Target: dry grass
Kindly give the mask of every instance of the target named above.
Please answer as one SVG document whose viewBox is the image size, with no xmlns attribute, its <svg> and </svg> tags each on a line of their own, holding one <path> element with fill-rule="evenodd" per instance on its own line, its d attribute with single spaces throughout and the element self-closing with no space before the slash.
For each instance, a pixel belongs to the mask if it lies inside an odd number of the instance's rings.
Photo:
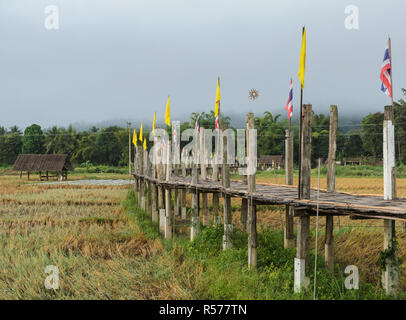
<svg viewBox="0 0 406 320">
<path fill-rule="evenodd" d="M 161 241 L 147 238 L 142 234 L 134 220 L 123 211 L 119 203 L 127 194 L 128 186 L 84 186 L 32 185 L 14 175 L 2 175 L 0 179 L 0 280 L 2 284 L 0 299 L 194 299 L 195 288 L 202 272 L 201 267 L 177 256 L 164 249 Z M 342 269 L 352 263 L 359 267 L 362 281 L 377 283 L 381 274 L 377 262 L 383 243 L 382 220 L 352 220 L 342 216 L 339 221 L 335 217 L 335 256 Z M 336 178 L 339 191 L 363 194 L 382 194 L 382 178 Z M 281 229 L 284 223 L 284 209 L 263 206 L 258 209 L 258 228 L 274 227 Z M 44 282 L 46 275 L 43 269 L 48 265 L 57 265 L 60 272 L 60 289 L 55 291 L 45 289 Z M 399 256 L 406 262 L 406 236 L 398 222 Z M 238 210 L 233 213 L 234 223 L 241 228 L 239 212 L 240 199 L 232 199 L 232 205 Z M 324 218 L 320 219 L 319 255 L 323 255 L 324 227 Z M 398 179 L 398 194 L 406 198 L 406 179 Z M 283 183 L 283 178 L 276 179 L 258 179 L 258 182 Z M 401 281 L 402 288 L 406 288 L 404 266 L 403 262 Z M 74 178 L 89 178 L 90 175 L 75 175 Z M 317 180 L 312 177 L 312 187 L 317 186 Z M 315 218 L 311 218 L 312 227 L 315 228 Z M 311 243 L 313 249 L 315 239 L 313 234 Z M 182 232 L 188 233 L 185 225 Z M 322 178 L 322 189 L 325 184 Z"/>
<path fill-rule="evenodd" d="M 82 186 L 32 185 L 14 175 L 2 175 L 0 179 L 0 281 L 2 285 L 0 291 L 0 299 L 157 299 L 192 298 L 191 289 L 193 282 L 187 271 L 193 267 L 185 263 L 180 265 L 164 250 L 161 241 L 148 239 L 140 231 L 134 220 L 125 213 L 119 204 L 126 196 L 129 187 L 115 186 Z M 60 286 L 59 290 L 46 290 L 43 282 L 47 276 L 43 269 L 48 265 L 54 265 L 59 268 Z M 86 175 L 81 178 L 90 178 Z"/>
</svg>

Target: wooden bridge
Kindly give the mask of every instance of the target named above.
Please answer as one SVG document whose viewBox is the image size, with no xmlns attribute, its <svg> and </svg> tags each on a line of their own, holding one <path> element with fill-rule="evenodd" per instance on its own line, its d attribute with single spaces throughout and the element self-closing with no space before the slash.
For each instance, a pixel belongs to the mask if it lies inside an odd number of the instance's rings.
<svg viewBox="0 0 406 320">
<path fill-rule="evenodd" d="M 310 199 L 298 199 L 298 195 L 297 186 L 262 183 L 256 183 L 256 192 L 248 192 L 248 186 L 240 181 L 230 181 L 230 188 L 224 188 L 220 182 L 215 182 L 210 179 L 199 179 L 197 184 L 192 184 L 192 176 L 174 176 L 168 181 L 134 173 L 134 178 L 158 185 L 164 188 L 186 190 L 190 192 L 197 190 L 200 193 L 219 193 L 219 195 L 225 194 L 233 197 L 251 200 L 260 205 L 284 205 L 291 206 L 298 211 L 306 211 L 311 215 L 316 215 L 317 207 L 320 216 L 333 215 L 339 215 L 348 216 L 356 218 L 383 219 L 406 221 L 406 199 L 402 198 L 398 198 L 395 200 L 384 200 L 383 197 L 368 195 L 356 195 L 340 192 L 329 192 L 321 189 L 318 196 L 318 189 L 311 189 L 310 195 Z"/>
<path fill-rule="evenodd" d="M 367 196 L 336 192 L 335 177 L 336 133 L 338 125 L 337 106 L 330 106 L 330 137 L 327 179 L 327 190 L 316 190 L 310 188 L 311 161 L 312 111 L 311 105 L 304 105 L 302 119 L 303 126 L 302 135 L 300 188 L 293 185 L 293 131 L 286 130 L 285 155 L 286 185 L 266 184 L 255 184 L 255 173 L 245 175 L 241 181 L 230 181 L 230 166 L 223 162 L 220 166 L 213 163 L 210 176 L 205 161 L 200 161 L 201 165 L 182 163 L 182 165 L 171 165 L 171 145 L 167 143 L 164 152 L 155 147 L 152 155 L 155 165 L 150 163 L 147 151 L 138 146 L 136 150 L 134 167 L 135 189 L 141 207 L 151 214 L 152 220 L 158 222 L 160 231 L 166 238 L 172 238 L 175 233 L 174 226 L 174 216 L 180 216 L 183 220 L 187 219 L 186 211 L 186 193 L 191 194 L 190 235 L 191 242 L 198 236 L 201 224 L 206 225 L 211 223 L 208 207 L 208 195 L 212 194 L 212 211 L 215 223 L 224 224 L 223 247 L 224 251 L 232 248 L 232 223 L 231 198 L 241 198 L 241 220 L 248 234 L 248 268 L 256 269 L 257 262 L 257 230 L 256 205 L 285 205 L 284 242 L 286 248 L 294 247 L 296 241 L 296 252 L 294 278 L 294 290 L 300 293 L 307 280 L 306 274 L 309 270 L 310 217 L 316 215 L 325 217 L 325 264 L 330 271 L 334 271 L 334 216 L 349 216 L 354 219 L 382 219 L 384 223 L 384 235 L 383 248 L 389 253 L 395 250 L 395 221 L 406 221 L 406 199 L 396 198 L 396 178 L 394 168 L 389 167 L 385 174 L 385 193 L 389 189 L 391 193 L 388 197 L 396 200 L 386 200 L 382 197 L 367 195 Z M 386 267 L 382 275 L 382 282 L 387 294 L 396 294 L 398 281 L 397 258 L 395 254 L 386 257 Z M 247 118 L 247 150 L 248 168 L 255 168 L 252 141 L 250 137 L 255 136 L 253 113 L 248 113 Z M 200 128 L 199 140 L 195 145 L 194 153 L 200 160 L 204 152 L 205 142 L 204 128 Z M 391 125 L 393 110 L 389 107 L 385 107 L 385 118 L 384 129 Z M 222 144 L 223 159 L 227 158 L 228 137 L 224 135 L 219 139 Z M 388 147 L 391 132 L 386 132 L 386 138 L 383 150 Z M 223 200 L 222 220 L 219 213 L 219 200 L 221 196 Z M 294 218 L 297 218 L 297 236 L 294 240 Z M 203 201 L 200 205 L 200 194 Z"/>
</svg>

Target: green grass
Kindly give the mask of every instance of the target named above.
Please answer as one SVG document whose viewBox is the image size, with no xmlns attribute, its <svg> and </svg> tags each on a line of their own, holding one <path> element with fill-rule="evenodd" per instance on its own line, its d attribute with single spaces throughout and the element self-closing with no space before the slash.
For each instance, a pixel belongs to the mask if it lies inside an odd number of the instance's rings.
<svg viewBox="0 0 406 320">
<path fill-rule="evenodd" d="M 193 275 L 198 279 L 192 288 L 192 296 L 198 299 L 313 299 L 314 259 L 314 250 L 310 255 L 310 284 L 309 289 L 300 294 L 293 294 L 293 282 L 295 249 L 283 249 L 283 232 L 271 228 L 258 233 L 258 268 L 254 271 L 250 271 L 247 266 L 247 234 L 237 229 L 233 233 L 233 250 L 222 251 L 223 225 L 202 227 L 199 236 L 192 243 L 187 236 L 179 237 L 172 241 L 162 240 L 169 255 L 175 257 L 178 264 L 186 262 L 195 266 L 195 270 L 200 270 L 198 274 Z M 360 283 L 360 290 L 346 290 L 344 284 L 346 275 L 339 271 L 338 264 L 334 274 L 325 270 L 323 258 L 319 254 L 317 269 L 317 299 L 387 299 L 379 284 Z M 137 207 L 133 191 L 130 191 L 126 201 L 124 202 L 126 210 L 132 212 L 140 229 L 149 237 L 158 238 L 158 226 L 150 221 L 150 216 Z"/>
</svg>

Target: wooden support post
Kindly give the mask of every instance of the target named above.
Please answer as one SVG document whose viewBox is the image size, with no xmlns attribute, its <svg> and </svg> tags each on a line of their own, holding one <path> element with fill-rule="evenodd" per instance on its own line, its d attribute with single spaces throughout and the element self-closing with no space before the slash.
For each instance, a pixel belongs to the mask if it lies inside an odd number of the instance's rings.
<svg viewBox="0 0 406 320">
<path fill-rule="evenodd" d="M 285 133 L 285 181 L 286 185 L 293 185 L 293 146 L 294 148 L 293 140 L 294 136 L 293 134 L 293 130 L 286 130 Z M 294 248 L 294 209 L 292 206 L 286 205 L 285 214 L 284 239 L 284 248 Z"/>
<path fill-rule="evenodd" d="M 159 209 L 159 231 L 161 235 L 163 235 L 165 234 L 166 214 L 165 209 Z"/>
<path fill-rule="evenodd" d="M 248 145 L 249 135 L 249 125 L 247 121 L 246 123 L 246 145 Z M 248 185 L 247 175 L 244 174 L 242 177 L 242 184 L 244 185 Z M 245 155 L 245 150 L 244 152 L 244 157 Z M 248 152 L 247 155 L 248 157 Z M 246 150 L 248 150 L 247 148 Z"/>
<path fill-rule="evenodd" d="M 152 221 L 157 222 L 159 222 L 159 218 L 158 195 L 158 187 L 156 183 L 152 183 L 152 197 L 153 195 L 152 204 Z"/>
<path fill-rule="evenodd" d="M 302 288 L 308 286 L 306 275 L 307 270 L 308 272 L 309 250 L 309 245 L 310 215 L 300 215 L 298 221 L 297 240 L 296 249 L 297 251 L 295 260 L 294 277 L 294 292 L 301 292 Z"/>
<path fill-rule="evenodd" d="M 181 218 L 182 220 L 186 220 L 187 214 L 186 201 L 186 197 L 187 193 L 186 189 L 181 189 Z"/>
<path fill-rule="evenodd" d="M 158 210 L 165 209 L 165 190 L 163 186 L 162 185 L 158 185 Z"/>
<path fill-rule="evenodd" d="M 310 188 L 311 166 L 311 149 L 312 127 L 312 105 L 303 105 L 302 114 L 302 149 L 301 160 L 301 188 L 300 199 L 310 199 Z"/>
<path fill-rule="evenodd" d="M 145 198 L 145 179 L 143 178 L 141 178 L 140 183 L 140 190 L 139 195 L 140 193 L 140 198 L 139 196 L 141 208 L 144 210 L 146 209 Z M 143 175 L 144 175 L 144 165 L 145 167 L 144 160 L 144 152 L 143 148 L 140 148 L 140 158 L 139 156 L 140 164 L 140 174 Z"/>
<path fill-rule="evenodd" d="M 200 135 L 200 146 L 199 151 L 200 157 L 201 179 L 206 181 L 207 177 L 207 169 L 206 158 L 205 137 L 205 130 L 202 126 L 199 133 Z M 206 193 L 202 193 L 202 222 L 204 226 L 210 225 L 209 224 L 208 201 L 208 194 Z"/>
<path fill-rule="evenodd" d="M 199 214 L 199 192 L 197 188 L 192 188 L 197 185 L 199 180 L 197 168 L 197 164 L 195 162 L 195 158 L 192 165 L 192 187 L 191 192 L 192 198 L 192 205 L 191 226 L 191 241 L 193 241 L 199 233 L 200 229 Z M 194 155 L 197 156 L 197 146 L 196 144 Z"/>
<path fill-rule="evenodd" d="M 243 231 L 248 231 L 247 225 L 247 221 L 248 205 L 248 199 L 244 198 L 242 198 L 241 205 L 241 216 L 240 221 L 242 225 L 243 229 Z"/>
<path fill-rule="evenodd" d="M 168 186 L 165 190 L 165 203 L 166 201 L 165 209 L 166 213 L 165 222 L 165 238 L 167 239 L 171 239 L 173 235 L 172 234 L 173 216 L 173 212 L 171 206 L 171 190 Z"/>
<path fill-rule="evenodd" d="M 138 158 L 137 160 L 138 154 L 138 147 L 136 144 L 134 154 L 134 172 L 137 174 L 139 174 L 138 165 Z M 138 184 L 139 179 L 138 176 L 135 176 L 135 180 L 134 189 L 135 197 L 137 197 L 137 193 L 139 192 L 139 182 Z"/>
<path fill-rule="evenodd" d="M 159 225 L 159 216 L 158 195 L 158 186 L 154 181 L 152 184 L 152 221 L 157 222 L 158 222 Z M 153 178 L 157 178 L 158 176 L 157 156 L 156 147 L 157 143 L 157 139 L 158 138 L 154 137 L 154 147 L 152 156 L 153 158 L 152 166 L 152 170 L 151 174 Z"/>
<path fill-rule="evenodd" d="M 385 106 L 384 118 L 383 141 L 384 169 L 384 198 L 387 200 L 394 200 L 396 197 L 396 176 L 395 153 L 395 140 L 394 117 L 394 111 L 393 106 Z M 398 258 L 396 252 L 396 226 L 394 220 L 384 220 L 384 250 L 387 254 L 387 257 L 385 261 L 385 269 L 382 274 L 382 283 L 387 295 L 396 296 L 398 287 L 398 278 L 399 278 L 397 265 L 398 263 Z"/>
<path fill-rule="evenodd" d="M 165 228 L 165 238 L 167 239 L 171 239 L 172 237 L 173 212 L 171 207 L 172 193 L 170 187 L 165 188 L 165 207 L 166 211 Z M 170 182 L 172 178 L 171 154 L 171 146 L 169 142 L 166 147 L 166 182 Z"/>
<path fill-rule="evenodd" d="M 151 216 L 152 218 L 152 195 L 151 184 L 150 180 L 146 180 L 145 184 L 147 193 L 146 202 L 146 210 Z M 152 169 L 151 168 L 149 159 L 148 152 L 147 150 L 144 150 L 144 162 L 145 166 L 144 171 L 144 175 L 147 177 L 151 177 L 151 173 Z"/>
<path fill-rule="evenodd" d="M 333 105 L 330 108 L 330 117 L 329 140 L 329 152 L 328 157 L 327 180 L 327 192 L 335 192 L 336 190 L 335 168 L 336 162 L 336 137 L 338 126 L 338 113 L 337 106 Z M 326 215 L 325 255 L 325 264 L 326 268 L 332 272 L 334 271 L 334 238 L 333 234 L 334 228 L 334 215 Z"/>
<path fill-rule="evenodd" d="M 147 211 L 151 216 L 152 218 L 152 188 L 152 184 L 149 180 L 147 183 Z"/>
<path fill-rule="evenodd" d="M 246 118 L 248 134 L 247 147 L 247 154 L 248 162 L 247 166 L 248 172 L 247 178 L 248 186 L 248 193 L 249 195 L 256 191 L 255 173 L 252 172 L 256 169 L 256 165 L 254 157 L 255 155 L 256 139 L 256 134 L 252 131 L 254 128 L 254 113 L 247 113 Z M 256 269 L 257 265 L 257 230 L 256 205 L 251 196 L 248 200 L 248 265 L 250 270 Z"/>
<path fill-rule="evenodd" d="M 223 215 L 224 225 L 223 246 L 223 250 L 227 250 L 232 248 L 232 231 L 233 227 L 232 222 L 231 201 L 231 197 L 225 192 L 223 196 Z M 222 140 L 223 146 L 223 151 L 222 178 L 222 182 L 224 190 L 230 188 L 230 180 L 229 167 L 227 161 L 227 136 L 223 134 Z"/>
<path fill-rule="evenodd" d="M 179 190 L 178 188 L 174 188 L 174 216 L 179 216 L 180 214 L 180 201 Z"/>
<path fill-rule="evenodd" d="M 158 184 L 157 187 L 158 194 L 157 199 L 158 199 L 159 221 L 159 230 L 160 228 L 162 234 L 164 234 L 165 227 L 165 218 L 164 218 L 162 218 L 162 211 L 165 217 L 165 193 L 164 188 L 163 186 Z M 156 159 L 155 164 L 156 162 L 156 168 L 157 180 L 160 181 L 164 179 L 163 172 L 163 166 L 162 162 L 163 152 L 161 148 L 160 150 L 156 149 L 155 155 Z M 158 155 L 158 151 L 160 152 L 160 156 Z M 158 139 L 156 138 L 157 143 L 158 143 Z"/>
<path fill-rule="evenodd" d="M 220 224 L 221 222 L 221 220 L 219 214 L 219 194 L 216 192 L 215 191 L 212 195 L 212 199 L 213 215 L 213 223 L 216 224 Z"/>
<path fill-rule="evenodd" d="M 218 150 L 220 150 L 219 145 L 218 147 L 219 141 L 219 139 L 216 135 L 216 143 L 215 145 L 216 147 L 213 159 L 212 160 L 212 174 L 211 178 L 214 183 L 218 182 Z M 215 192 L 214 192 L 212 196 L 212 200 L 213 214 L 214 224 L 218 224 L 220 223 L 219 210 L 219 193 Z"/>
<path fill-rule="evenodd" d="M 186 189 L 181 189 L 181 218 L 182 220 L 186 220 L 187 211 L 186 204 L 186 197 L 187 193 Z M 186 165 L 183 161 L 182 163 L 182 176 L 185 177 L 186 177 Z"/>
<path fill-rule="evenodd" d="M 250 270 L 255 270 L 257 266 L 257 226 L 256 228 L 257 223 L 257 219 L 256 206 L 252 198 L 247 201 L 249 201 L 248 210 L 248 266 Z"/>
<path fill-rule="evenodd" d="M 199 233 L 200 229 L 200 225 L 198 213 L 198 198 L 199 194 L 197 189 L 195 189 L 191 191 L 192 197 L 192 204 L 191 223 L 191 231 L 190 238 L 192 242 L 195 238 L 196 238 Z"/>
<path fill-rule="evenodd" d="M 208 207 L 208 194 L 206 193 L 202 193 L 202 223 L 204 226 L 208 226 L 210 223 Z"/>
<path fill-rule="evenodd" d="M 300 212 L 298 224 L 296 249 L 297 251 L 295 261 L 294 288 L 294 292 L 301 292 L 302 288 L 307 286 L 308 282 L 306 276 L 306 274 L 309 268 L 309 241 L 310 217 L 307 212 Z M 311 149 L 312 127 L 312 105 L 303 105 L 301 122 L 302 122 L 302 143 L 301 152 L 302 150 L 301 159 L 301 176 L 300 180 L 301 186 L 300 199 L 310 199 L 311 167 Z"/>
</svg>

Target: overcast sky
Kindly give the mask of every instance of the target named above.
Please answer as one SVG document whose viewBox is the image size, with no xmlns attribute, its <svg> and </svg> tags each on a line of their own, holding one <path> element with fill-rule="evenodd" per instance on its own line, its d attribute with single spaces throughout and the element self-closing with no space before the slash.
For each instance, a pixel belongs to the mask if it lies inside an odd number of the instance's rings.
<svg viewBox="0 0 406 320">
<path fill-rule="evenodd" d="M 307 36 L 307 62 L 304 101 L 312 104 L 316 112 L 328 112 L 329 104 L 338 104 L 340 113 L 363 114 L 382 110 L 389 100 L 380 90 L 379 74 L 388 35 L 392 37 L 393 76 L 395 100 L 401 98 L 401 88 L 406 86 L 406 61 L 405 22 L 406 2 L 402 0 L 349 0 L 345 1 L 301 0 L 119 0 L 0 0 L 0 125 L 8 127 L 15 124 L 22 127 L 34 123 L 47 127 L 54 124 L 63 126 L 77 122 L 95 122 L 113 119 L 152 119 L 153 112 L 157 111 L 158 120 L 162 122 L 167 95 L 171 96 L 172 121 L 194 111 L 208 111 L 214 108 L 214 102 L 217 76 L 221 76 L 222 111 L 226 113 L 242 113 L 252 111 L 258 114 L 266 110 L 280 112 L 286 103 L 290 78 L 294 80 L 294 114 L 298 111 L 299 83 L 297 76 L 301 38 L 301 27 L 306 24 Z M 347 30 L 343 24 L 347 16 L 344 12 L 347 5 L 356 5 L 359 9 L 359 30 Z M 49 4 L 59 7 L 59 30 L 47 30 L 43 24 L 47 15 L 44 11 Z M 247 98 L 250 88 L 258 89 L 261 97 L 253 103 Z"/>
</svg>

